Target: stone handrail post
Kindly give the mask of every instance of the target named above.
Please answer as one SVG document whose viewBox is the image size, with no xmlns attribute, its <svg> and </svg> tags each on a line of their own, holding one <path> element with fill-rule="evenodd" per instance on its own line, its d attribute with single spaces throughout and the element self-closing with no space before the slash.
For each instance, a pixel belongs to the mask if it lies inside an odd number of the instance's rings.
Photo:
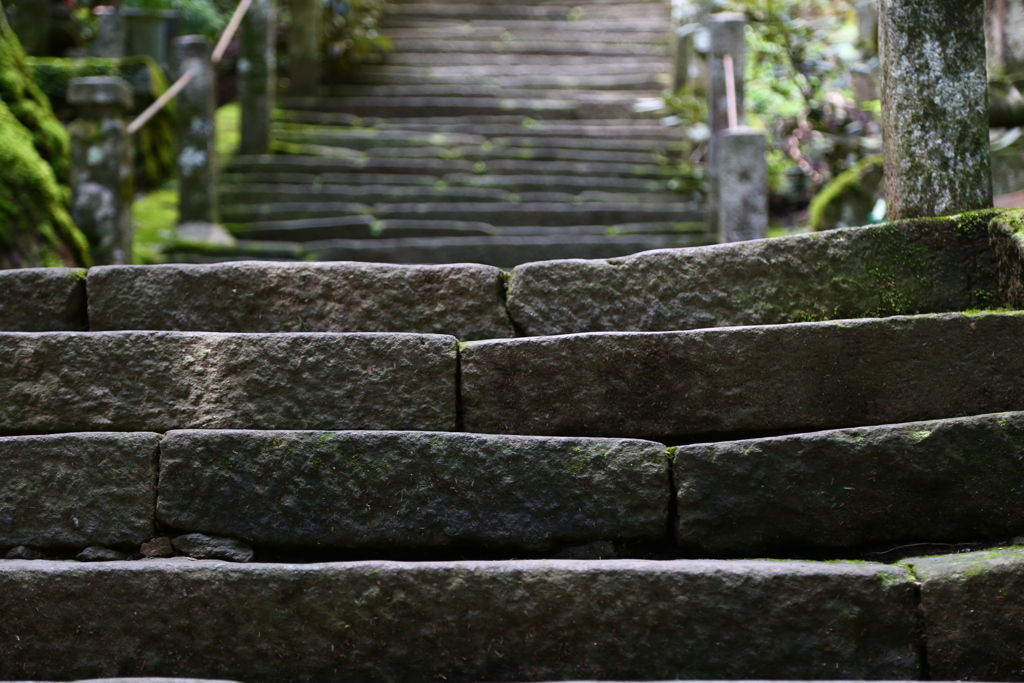
<svg viewBox="0 0 1024 683">
<path fill-rule="evenodd" d="M 239 95 L 241 115 L 241 133 L 239 153 L 249 155 L 267 154 L 270 150 L 271 120 L 276 88 L 276 11 L 274 0 L 254 0 L 242 22 L 241 53 L 238 63 L 240 82 Z"/>
<path fill-rule="evenodd" d="M 125 28 L 125 20 L 118 7 L 111 5 L 102 5 L 94 8 L 93 12 L 97 19 L 96 34 L 90 49 L 92 56 L 106 58 L 120 58 L 125 56 L 126 33 Z"/>
<path fill-rule="evenodd" d="M 723 132 L 729 128 L 729 97 L 727 91 L 725 61 L 727 55 L 731 57 L 733 65 L 734 105 L 739 116 L 739 123 L 743 123 L 744 98 L 745 32 L 746 16 L 738 13 L 708 14 L 706 23 L 710 42 L 708 56 L 706 94 L 709 117 L 708 123 L 710 132 L 707 162 L 709 190 L 708 203 L 709 232 L 721 234 L 719 220 L 720 187 L 718 168 L 720 142 Z"/>
<path fill-rule="evenodd" d="M 71 151 L 71 186 L 73 194 L 72 218 L 89 240 L 93 262 L 97 265 L 132 264 L 132 246 L 133 236 L 131 210 L 134 191 L 133 148 L 123 117 L 133 104 L 131 87 L 119 77 L 88 77 L 73 79 L 69 84 L 67 100 L 78 109 L 80 118 L 70 123 Z"/>
<path fill-rule="evenodd" d="M 173 57 L 176 79 L 192 70 L 193 76 L 177 96 L 177 128 L 178 146 L 177 165 L 179 184 L 179 235 L 183 225 L 215 225 L 218 221 L 218 173 L 216 155 L 215 119 L 216 99 L 216 78 L 211 59 L 211 44 L 205 37 L 192 35 L 180 37 L 174 40 Z"/>
</svg>

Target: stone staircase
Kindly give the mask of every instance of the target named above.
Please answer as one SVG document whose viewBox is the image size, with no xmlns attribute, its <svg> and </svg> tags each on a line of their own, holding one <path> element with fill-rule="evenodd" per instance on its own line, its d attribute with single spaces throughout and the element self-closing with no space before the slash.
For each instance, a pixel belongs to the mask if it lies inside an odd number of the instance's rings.
<svg viewBox="0 0 1024 683">
<path fill-rule="evenodd" d="M 104 676 L 186 676 L 254 681 L 501 681 L 731 679 L 1021 680 L 1024 675 L 1024 550 L 1010 547 L 1024 531 L 1024 313 L 996 307 L 1019 304 L 1023 271 L 1019 215 L 994 211 L 754 242 L 642 253 L 624 259 L 533 262 L 507 272 L 485 265 L 239 263 L 3 271 L 0 281 L 0 552 L 0 625 L 0 679 L 68 680 Z"/>
<path fill-rule="evenodd" d="M 668 159 L 680 154 L 680 134 L 634 108 L 640 99 L 658 98 L 669 77 L 670 7 L 665 0 L 607 2 L 588 0 L 567 7 L 544 0 L 513 4 L 479 1 L 400 0 L 389 17 L 386 30 L 397 48 L 385 65 L 361 67 L 352 83 L 325 85 L 319 97 L 282 97 L 274 132 L 276 155 L 235 157 L 222 176 L 221 217 L 242 241 L 236 249 L 178 247 L 173 258 L 196 261 L 252 258 L 424 263 L 474 262 L 506 267 L 549 258 L 611 258 L 654 248 L 688 246 L 708 243 L 703 211 L 669 189 Z"/>
</svg>

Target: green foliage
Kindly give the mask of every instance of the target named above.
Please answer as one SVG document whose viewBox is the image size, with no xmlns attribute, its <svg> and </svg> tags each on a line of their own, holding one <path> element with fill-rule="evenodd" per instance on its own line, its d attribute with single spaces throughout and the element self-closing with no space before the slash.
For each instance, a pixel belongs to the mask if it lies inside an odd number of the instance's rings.
<svg viewBox="0 0 1024 683">
<path fill-rule="evenodd" d="M 167 89 L 168 84 L 162 71 L 153 59 L 145 55 L 118 59 L 88 58 L 84 59 L 28 58 L 35 81 L 57 110 L 65 109 L 68 84 L 72 78 L 91 76 L 113 76 L 125 79 L 132 87 L 135 107 L 133 114 L 140 113 Z M 174 102 L 164 108 L 139 131 L 134 140 L 136 184 L 140 187 L 156 187 L 173 175 L 175 161 Z"/>
<path fill-rule="evenodd" d="M 809 209 L 809 220 L 812 231 L 820 231 L 834 228 L 865 225 L 870 222 L 870 214 L 876 203 L 883 176 L 883 155 L 873 155 L 863 159 L 851 168 L 838 176 L 822 189 L 812 200 Z"/>
<path fill-rule="evenodd" d="M 141 9 L 160 10 L 175 10 L 180 13 L 182 22 L 181 33 L 185 35 L 194 34 L 204 35 L 210 38 L 216 38 L 226 25 L 234 8 L 232 4 L 225 2 L 216 2 L 212 0 L 124 0 L 123 6 Z"/>
<path fill-rule="evenodd" d="M 797 209 L 804 205 L 833 178 L 856 165 L 862 158 L 880 151 L 880 132 L 873 106 L 859 106 L 852 95 L 850 71 L 868 57 L 857 45 L 857 32 L 850 4 L 843 0 L 715 0 L 715 10 L 743 12 L 748 18 L 745 106 L 749 125 L 767 131 L 769 148 L 767 156 L 769 183 L 775 205 L 782 203 Z M 692 92 L 666 93 L 666 103 L 673 116 L 672 121 L 688 127 L 688 136 L 697 143 L 689 160 L 684 157 L 679 175 L 686 176 L 686 166 L 697 166 L 703 161 L 706 130 L 699 130 L 707 115 L 694 106 Z M 689 171 L 690 177 L 697 177 L 697 171 Z"/>
<path fill-rule="evenodd" d="M 380 23 L 388 4 L 386 0 L 334 0 L 324 5 L 324 29 L 322 35 L 322 45 L 328 68 L 337 73 L 348 74 L 357 64 L 382 60 L 393 48 L 391 41 L 381 33 Z"/>
<path fill-rule="evenodd" d="M 89 265 L 88 245 L 83 235 L 73 223 L 66 207 L 70 192 L 60 182 L 67 179 L 69 168 L 69 142 L 67 134 L 53 115 L 48 101 L 33 81 L 20 44 L 8 25 L 0 6 L 0 131 L 4 131 L 0 138 L 0 268 L 51 265 Z"/>
</svg>

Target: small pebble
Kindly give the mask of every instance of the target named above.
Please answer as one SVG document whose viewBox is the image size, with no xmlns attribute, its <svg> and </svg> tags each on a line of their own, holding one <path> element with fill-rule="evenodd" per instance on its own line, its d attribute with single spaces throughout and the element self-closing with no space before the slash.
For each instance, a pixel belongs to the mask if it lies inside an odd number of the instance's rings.
<svg viewBox="0 0 1024 683">
<path fill-rule="evenodd" d="M 150 541 L 142 544 L 140 550 L 141 555 L 146 558 L 162 558 L 171 557 L 175 554 L 171 541 L 168 537 L 155 537 Z"/>
<path fill-rule="evenodd" d="M 126 554 L 100 546 L 90 546 L 77 555 L 75 559 L 81 562 L 114 561 L 121 561 L 129 559 Z"/>
<path fill-rule="evenodd" d="M 212 559 L 236 562 L 249 562 L 253 557 L 253 550 L 246 544 L 234 539 L 195 533 L 176 537 L 172 542 L 173 548 L 180 553 L 196 559 Z"/>
<path fill-rule="evenodd" d="M 26 546 L 17 546 L 5 552 L 4 559 L 38 560 L 44 557 L 43 553 L 36 549 Z"/>
</svg>

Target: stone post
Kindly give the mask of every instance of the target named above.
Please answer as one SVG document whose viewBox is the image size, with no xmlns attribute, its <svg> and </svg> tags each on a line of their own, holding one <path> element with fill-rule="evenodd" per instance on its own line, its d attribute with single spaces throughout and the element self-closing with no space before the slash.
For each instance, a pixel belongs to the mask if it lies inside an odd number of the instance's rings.
<svg viewBox="0 0 1024 683">
<path fill-rule="evenodd" d="M 694 57 L 694 35 L 699 26 L 698 21 L 699 8 L 688 0 L 681 0 L 673 3 L 673 43 L 674 47 L 673 52 L 675 60 L 674 67 L 673 92 L 677 92 L 689 83 L 691 67 Z"/>
<path fill-rule="evenodd" d="M 294 96 L 311 97 L 316 95 L 320 80 L 320 42 L 321 4 L 319 0 L 290 0 L 291 14 L 291 23 L 288 36 L 289 74 L 290 84 L 288 93 Z"/>
<path fill-rule="evenodd" d="M 861 47 L 870 51 L 872 55 L 877 53 L 878 29 L 878 0 L 858 0 L 855 7 L 857 16 L 858 38 Z"/>
<path fill-rule="evenodd" d="M 93 12 L 97 19 L 96 35 L 91 45 L 90 53 L 95 57 L 110 58 L 120 58 L 125 56 L 126 39 L 124 18 L 117 7 L 108 5 L 94 7 Z"/>
<path fill-rule="evenodd" d="M 722 133 L 728 128 L 728 107 L 724 56 L 731 55 L 733 62 L 733 73 L 738 123 L 742 126 L 744 119 L 745 27 L 747 17 L 738 13 L 719 13 L 708 16 L 710 43 L 708 63 L 707 96 L 710 134 L 708 160 L 709 202 L 708 220 L 710 233 L 719 232 L 719 209 L 718 150 Z"/>
<path fill-rule="evenodd" d="M 72 218 L 88 239 L 93 262 L 97 265 L 131 264 L 133 235 L 131 210 L 134 191 L 132 143 L 122 116 L 132 108 L 132 92 L 128 83 L 116 77 L 87 77 L 73 79 L 69 82 L 67 101 L 77 108 L 80 117 L 69 125 L 71 144 L 71 185 L 73 196 Z"/>
<path fill-rule="evenodd" d="M 767 238 L 768 216 L 768 203 L 766 153 L 766 137 L 763 132 L 743 127 L 723 131 L 719 138 L 718 157 L 718 177 L 722 191 L 717 205 L 720 242 L 733 242 Z"/>
<path fill-rule="evenodd" d="M 242 24 L 241 54 L 238 60 L 238 69 L 240 80 L 241 135 L 239 153 L 250 155 L 267 153 L 270 149 L 271 119 L 276 87 L 276 13 L 274 0 L 253 0 Z"/>
<path fill-rule="evenodd" d="M 175 80 L 190 69 L 195 69 L 195 76 L 177 97 L 177 125 L 178 147 L 177 165 L 179 184 L 179 224 L 216 224 L 218 220 L 218 180 L 215 132 L 215 95 L 216 77 L 211 61 L 211 46 L 206 38 L 192 35 L 174 39 Z"/>
<path fill-rule="evenodd" d="M 12 20 L 10 24 L 14 32 L 17 36 L 26 54 L 30 56 L 47 56 L 50 49 L 50 39 L 53 23 L 51 4 L 50 0 L 17 0 L 15 3 L 8 2 L 14 9 Z"/>
<path fill-rule="evenodd" d="M 879 0 L 879 27 L 883 145 L 888 215 L 891 220 L 909 218 L 949 215 L 993 206 L 990 171 L 988 105 L 983 0 Z"/>
</svg>

